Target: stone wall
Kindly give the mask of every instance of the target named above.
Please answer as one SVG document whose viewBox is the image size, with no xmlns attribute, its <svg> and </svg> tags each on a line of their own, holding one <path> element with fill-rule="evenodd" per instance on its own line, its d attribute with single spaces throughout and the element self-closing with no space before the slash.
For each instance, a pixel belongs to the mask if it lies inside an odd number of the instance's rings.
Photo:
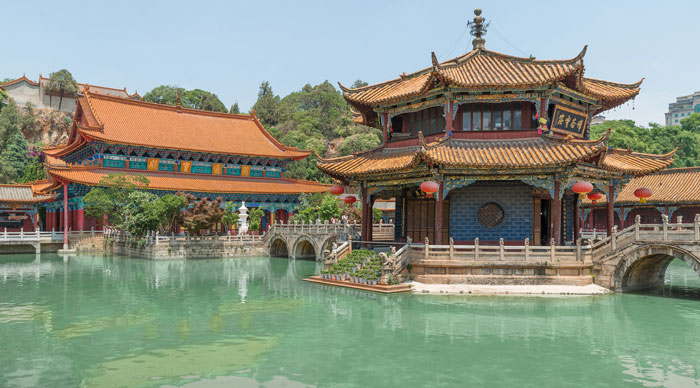
<svg viewBox="0 0 700 388">
<path fill-rule="evenodd" d="M 531 238 L 532 232 L 532 187 L 525 184 L 518 184 L 514 182 L 486 182 L 482 181 L 451 191 L 449 195 L 450 203 L 450 236 L 456 241 L 472 241 L 477 237 L 482 241 L 498 241 L 501 237 L 508 241 L 522 241 L 526 238 Z M 497 204 L 504 210 L 504 220 L 499 226 L 492 228 L 485 227 L 477 220 L 477 214 L 482 205 L 492 202 Z"/>
<path fill-rule="evenodd" d="M 183 240 L 161 241 L 157 244 L 151 241 L 141 247 L 136 241 L 118 240 L 108 239 L 104 243 L 104 249 L 107 253 L 156 260 L 187 259 L 209 259 L 244 256 L 266 255 L 265 245 L 263 241 L 249 242 L 243 242 L 216 240 Z"/>
</svg>

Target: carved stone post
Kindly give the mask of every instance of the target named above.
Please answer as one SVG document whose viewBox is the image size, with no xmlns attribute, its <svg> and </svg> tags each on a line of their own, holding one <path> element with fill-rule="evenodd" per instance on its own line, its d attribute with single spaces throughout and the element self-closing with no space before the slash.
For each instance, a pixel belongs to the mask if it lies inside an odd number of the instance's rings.
<svg viewBox="0 0 700 388">
<path fill-rule="evenodd" d="M 479 239 L 477 236 L 474 241 L 474 260 L 477 261 L 479 260 Z"/>
<path fill-rule="evenodd" d="M 668 215 L 664 214 L 661 215 L 662 219 L 663 239 L 663 241 L 667 241 L 668 239 Z"/>
<path fill-rule="evenodd" d="M 525 260 L 526 262 L 529 261 L 530 251 L 530 243 L 529 238 L 525 238 L 524 243 L 524 248 Z"/>
<path fill-rule="evenodd" d="M 550 257 L 552 262 L 556 261 L 555 260 L 556 255 L 555 254 L 556 249 L 555 240 L 556 239 L 552 238 L 550 240 Z"/>
<path fill-rule="evenodd" d="M 429 239 L 426 235 L 424 243 L 424 258 L 426 261 L 429 257 Z"/>
<path fill-rule="evenodd" d="M 499 240 L 499 258 L 502 262 L 505 258 L 504 255 L 505 251 L 504 246 L 504 239 L 501 237 Z"/>
<path fill-rule="evenodd" d="M 635 241 L 639 240 L 640 238 L 640 231 L 641 217 L 640 215 L 636 215 L 635 218 Z"/>
<path fill-rule="evenodd" d="M 583 261 L 582 258 L 582 252 L 581 243 L 581 239 L 577 239 L 576 242 L 576 260 L 579 261 Z"/>
<path fill-rule="evenodd" d="M 700 241 L 700 213 L 699 213 L 695 215 L 694 224 L 694 240 L 697 241 L 695 242 Z"/>
<path fill-rule="evenodd" d="M 454 241 L 452 237 L 450 237 L 449 240 L 449 259 L 452 260 L 454 259 Z"/>
<path fill-rule="evenodd" d="M 615 225 L 612 227 L 611 236 L 610 234 L 611 240 L 611 247 L 612 251 L 616 251 L 617 247 L 616 246 L 617 240 L 616 242 L 617 236 L 617 225 Z"/>
</svg>

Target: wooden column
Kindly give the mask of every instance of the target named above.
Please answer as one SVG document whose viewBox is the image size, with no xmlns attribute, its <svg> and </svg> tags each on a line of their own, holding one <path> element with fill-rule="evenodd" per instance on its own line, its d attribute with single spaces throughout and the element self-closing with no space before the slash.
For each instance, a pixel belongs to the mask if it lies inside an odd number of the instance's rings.
<svg viewBox="0 0 700 388">
<path fill-rule="evenodd" d="M 559 194 L 560 188 L 560 181 L 555 179 L 554 184 L 554 197 L 551 202 L 551 235 L 554 240 L 555 245 L 562 245 L 561 236 L 561 230 L 562 222 L 561 218 L 562 214 L 562 203 L 561 198 Z"/>
<path fill-rule="evenodd" d="M 614 224 L 614 185 L 610 184 L 608 189 L 606 205 L 607 214 L 606 220 L 607 236 L 611 235 Z"/>
<path fill-rule="evenodd" d="M 383 131 L 382 133 L 383 145 L 386 145 L 388 141 L 388 124 L 389 126 L 388 119 L 388 113 L 384 112 L 386 113 L 383 113 Z"/>
<path fill-rule="evenodd" d="M 434 232 L 435 240 L 433 244 L 441 245 L 443 240 L 442 238 L 443 216 L 443 202 L 442 198 L 443 194 L 443 182 L 440 182 L 440 186 L 439 190 L 435 194 L 435 221 Z"/>
<path fill-rule="evenodd" d="M 578 242 L 579 235 L 579 231 L 581 227 L 580 209 L 578 196 L 576 193 L 574 196 L 574 233 L 573 231 L 574 242 L 575 244 L 577 240 Z"/>
<path fill-rule="evenodd" d="M 68 249 L 68 231 L 69 225 L 68 227 L 69 222 L 68 203 L 68 194 L 67 183 L 63 183 L 63 226 L 64 236 L 63 249 Z"/>
</svg>

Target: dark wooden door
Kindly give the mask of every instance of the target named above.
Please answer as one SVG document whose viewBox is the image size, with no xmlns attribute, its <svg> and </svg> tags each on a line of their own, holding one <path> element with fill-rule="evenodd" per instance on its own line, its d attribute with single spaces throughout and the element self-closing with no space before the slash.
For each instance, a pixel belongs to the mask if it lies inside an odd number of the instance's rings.
<svg viewBox="0 0 700 388">
<path fill-rule="evenodd" d="M 435 242 L 435 203 L 434 199 L 420 198 L 406 200 L 406 236 L 411 238 L 415 242 L 419 243 L 423 242 L 426 236 L 429 238 L 431 244 L 448 244 L 449 240 L 449 200 L 444 200 L 443 205 L 443 221 L 442 242 Z"/>
</svg>

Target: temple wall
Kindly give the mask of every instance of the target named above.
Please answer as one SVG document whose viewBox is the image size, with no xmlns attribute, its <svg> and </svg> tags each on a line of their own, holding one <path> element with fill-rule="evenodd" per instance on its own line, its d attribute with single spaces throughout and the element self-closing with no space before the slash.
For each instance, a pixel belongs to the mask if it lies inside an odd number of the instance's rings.
<svg viewBox="0 0 700 388">
<path fill-rule="evenodd" d="M 501 237 L 508 241 L 521 241 L 532 236 L 532 187 L 519 182 L 482 182 L 474 183 L 468 186 L 451 191 L 449 195 L 450 201 L 450 236 L 456 241 L 472 241 L 477 237 L 482 241 L 498 241 Z M 499 226 L 491 228 L 483 226 L 477 218 L 477 213 L 482 206 L 492 202 L 497 204 L 504 210 L 504 219 Z"/>
<path fill-rule="evenodd" d="M 5 86 L 4 88 L 9 96 L 14 99 L 17 105 L 21 107 L 25 105 L 28 102 L 39 108 L 44 108 L 39 92 L 39 87 L 31 85 L 25 82 L 21 82 L 13 85 Z"/>
</svg>

